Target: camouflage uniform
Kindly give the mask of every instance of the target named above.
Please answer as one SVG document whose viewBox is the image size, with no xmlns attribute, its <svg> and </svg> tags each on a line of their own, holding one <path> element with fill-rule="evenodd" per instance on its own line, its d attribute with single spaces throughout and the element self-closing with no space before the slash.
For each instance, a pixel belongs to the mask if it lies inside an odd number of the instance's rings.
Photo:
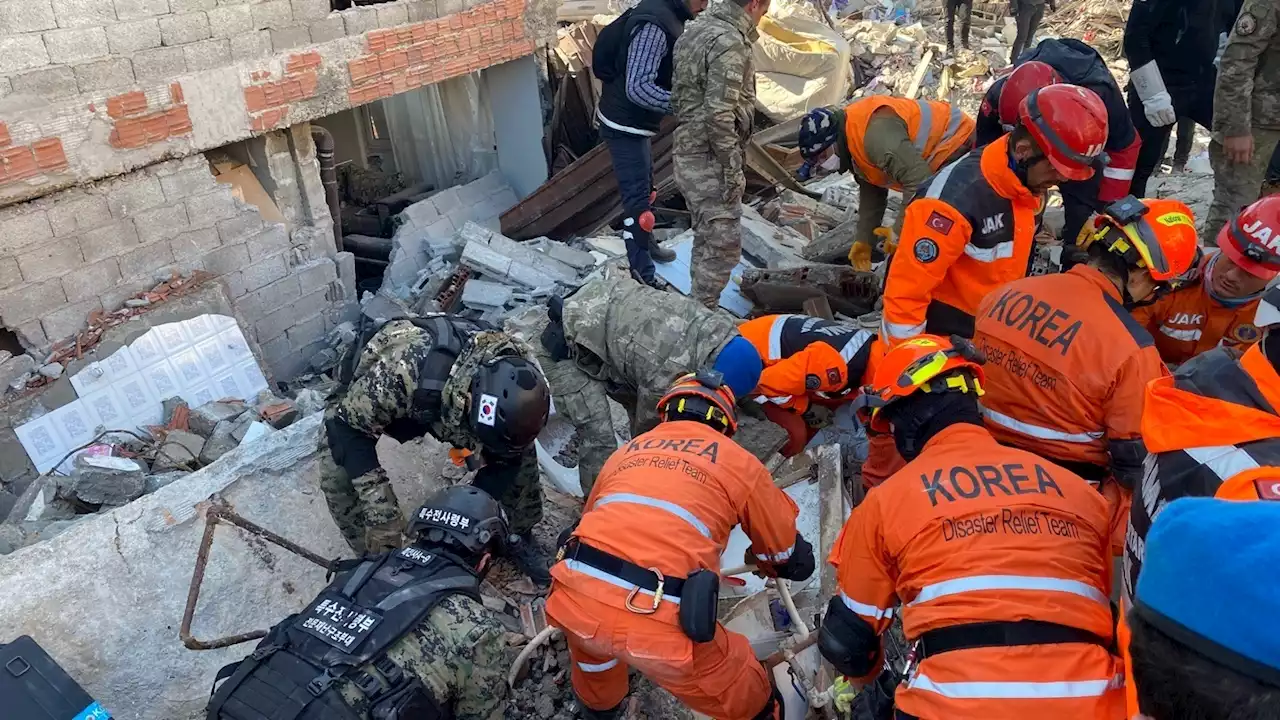
<svg viewBox="0 0 1280 720">
<path fill-rule="evenodd" d="M 371 449 L 385 430 L 402 442 L 428 432 L 436 439 L 454 447 L 479 452 L 482 447 L 469 426 L 470 386 L 476 367 L 495 356 L 510 355 L 532 358 L 529 349 L 504 332 L 482 331 L 468 339 L 442 389 L 439 416 L 434 419 L 414 409 L 413 396 L 418 387 L 418 368 L 435 343 L 428 332 L 404 319 L 386 323 L 365 345 L 349 386 L 330 400 L 325 419 L 338 419 L 360 433 Z M 321 486 L 334 519 L 353 550 L 378 549 L 372 545 L 398 546 L 398 527 L 404 519 L 386 472 L 380 466 L 354 479 L 333 459 L 326 433 L 322 433 Z M 542 519 L 542 497 L 535 450 L 529 447 L 517 463 L 488 463 L 477 474 L 473 483 L 490 493 L 503 505 L 511 519 L 511 531 L 522 535 Z M 413 435 L 396 430 L 417 425 Z M 372 531 L 377 531 L 377 543 L 373 543 Z"/>
<path fill-rule="evenodd" d="M 738 334 L 736 322 L 725 313 L 707 310 L 684 296 L 641 285 L 619 268 L 610 268 L 603 277 L 592 280 L 564 301 L 563 321 L 565 338 L 575 357 L 556 362 L 542 345 L 535 343 L 535 352 L 553 394 L 554 406 L 577 428 L 579 443 L 579 470 L 583 492 L 588 496 L 597 474 L 617 447 L 607 399 L 612 398 L 628 410 L 633 438 L 659 424 L 655 406 L 677 376 L 712 366 L 719 351 Z M 533 329 L 539 334 L 545 325 Z"/>
<path fill-rule="evenodd" d="M 470 597 L 458 593 L 441 601 L 414 630 L 390 647 L 386 655 L 404 670 L 417 676 L 441 706 L 452 707 L 455 720 L 499 720 L 503 718 L 508 690 L 506 673 L 510 663 L 505 654 L 504 629 L 492 613 Z M 367 697 L 349 683 L 344 683 L 340 691 L 344 698 L 361 717 L 368 717 Z"/>
<path fill-rule="evenodd" d="M 671 104 L 679 123 L 673 139 L 673 167 L 675 180 L 691 211 L 695 235 L 692 253 L 692 296 L 707 307 L 716 308 L 721 294 L 741 256 L 741 200 L 745 187 L 743 149 L 751 134 L 755 95 L 755 80 L 751 46 L 758 34 L 751 17 L 731 0 L 720 0 L 690 22 L 674 47 L 674 72 Z"/>
<path fill-rule="evenodd" d="M 1210 158 L 1214 173 L 1214 197 L 1200 234 L 1208 243 L 1215 244 L 1218 230 L 1244 206 L 1258 199 L 1268 164 L 1280 138 L 1280 35 L 1277 31 L 1280 13 L 1274 0 L 1245 0 L 1222 56 L 1214 98 L 1213 140 L 1210 146 Z M 1225 155 L 1222 138 L 1251 135 L 1254 143 L 1251 163 L 1233 163 Z"/>
</svg>

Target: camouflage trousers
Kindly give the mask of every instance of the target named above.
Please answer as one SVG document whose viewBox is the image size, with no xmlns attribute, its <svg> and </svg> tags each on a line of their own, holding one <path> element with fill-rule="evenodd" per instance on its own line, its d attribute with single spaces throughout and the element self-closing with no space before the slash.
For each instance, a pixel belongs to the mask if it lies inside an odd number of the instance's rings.
<svg viewBox="0 0 1280 720">
<path fill-rule="evenodd" d="M 1218 231 L 1227 223 L 1245 206 L 1259 199 L 1262 184 L 1273 153 L 1280 142 L 1280 130 L 1256 128 L 1252 130 L 1254 145 L 1252 157 L 1250 163 L 1234 163 L 1226 157 L 1224 145 L 1216 139 L 1211 142 L 1209 149 L 1210 159 L 1214 174 L 1214 190 L 1213 199 L 1200 230 L 1200 236 L 1206 245 L 1216 246 Z"/>
<path fill-rule="evenodd" d="M 385 536 L 396 532 L 403 527 L 405 517 L 389 479 L 380 467 L 353 481 L 348 472 L 335 461 L 322 428 L 319 446 L 319 483 L 332 517 L 349 546 L 358 554 L 379 548 L 368 547 L 372 534 L 381 531 L 383 541 L 394 540 Z M 516 467 L 500 464 L 486 466 L 477 473 L 473 483 L 495 497 L 507 512 L 512 532 L 522 534 L 533 528 L 542 518 L 542 493 L 536 453 L 532 447 L 515 461 Z"/>
<path fill-rule="evenodd" d="M 674 179 L 691 212 L 694 234 L 691 268 L 692 297 L 710 309 L 718 308 L 720 295 L 730 280 L 732 271 L 739 261 L 741 254 L 741 200 L 745 187 L 745 176 L 740 172 L 727 184 L 725 180 L 726 170 L 711 157 L 675 155 L 673 159 Z"/>
</svg>

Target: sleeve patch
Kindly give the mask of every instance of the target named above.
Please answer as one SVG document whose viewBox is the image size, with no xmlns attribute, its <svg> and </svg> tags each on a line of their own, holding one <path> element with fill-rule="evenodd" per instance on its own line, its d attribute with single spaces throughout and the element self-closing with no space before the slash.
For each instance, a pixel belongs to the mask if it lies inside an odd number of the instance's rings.
<svg viewBox="0 0 1280 720">
<path fill-rule="evenodd" d="M 806 389 L 810 391 L 817 390 L 821 385 L 821 380 L 819 376 L 814 374 L 806 374 L 805 385 Z"/>
<path fill-rule="evenodd" d="M 928 218 L 926 222 L 926 226 L 933 230 L 943 234 L 949 234 L 954 226 L 954 221 L 937 211 L 933 211 Z"/>
<path fill-rule="evenodd" d="M 932 262 L 938 258 L 939 254 L 939 248 L 936 242 L 927 238 L 923 238 L 916 241 L 913 247 L 913 254 L 916 260 L 924 265 Z"/>
<path fill-rule="evenodd" d="M 841 374 L 839 369 L 833 368 L 828 368 L 826 372 L 828 384 L 841 384 Z"/>
<path fill-rule="evenodd" d="M 1242 36 L 1250 35 L 1256 31 L 1257 27 L 1257 22 L 1253 14 L 1244 11 L 1239 17 L 1235 25 L 1235 33 Z"/>
</svg>

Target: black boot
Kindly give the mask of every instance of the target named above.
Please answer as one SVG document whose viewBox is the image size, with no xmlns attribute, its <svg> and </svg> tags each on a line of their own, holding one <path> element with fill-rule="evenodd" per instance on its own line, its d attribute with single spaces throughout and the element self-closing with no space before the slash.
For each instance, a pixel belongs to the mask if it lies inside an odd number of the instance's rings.
<svg viewBox="0 0 1280 720">
<path fill-rule="evenodd" d="M 579 697 L 575 693 L 575 697 L 581 707 L 580 716 L 587 720 L 615 720 L 623 715 L 623 706 L 626 701 L 625 699 L 614 707 L 607 710 L 594 710 L 586 706 Z"/>
<path fill-rule="evenodd" d="M 521 540 L 508 550 L 508 557 L 519 569 L 527 575 L 534 584 L 543 587 L 549 586 L 551 581 L 548 556 L 538 545 L 531 530 L 519 536 Z"/>
<path fill-rule="evenodd" d="M 655 262 L 664 263 L 668 263 L 674 261 L 677 256 L 676 252 L 663 246 L 650 234 L 649 241 L 649 252 L 651 257 Z"/>
</svg>

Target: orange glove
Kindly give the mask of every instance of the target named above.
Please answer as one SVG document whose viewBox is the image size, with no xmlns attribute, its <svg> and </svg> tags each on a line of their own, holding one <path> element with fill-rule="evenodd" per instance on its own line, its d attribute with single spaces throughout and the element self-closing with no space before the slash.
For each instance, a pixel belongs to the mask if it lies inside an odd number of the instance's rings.
<svg viewBox="0 0 1280 720">
<path fill-rule="evenodd" d="M 883 238 L 882 245 L 883 252 L 885 256 L 891 255 L 895 252 L 898 245 L 898 239 L 891 227 L 882 226 L 877 228 L 873 231 L 873 235 Z"/>
<path fill-rule="evenodd" d="M 871 270 L 871 247 L 869 243 L 859 242 L 855 241 L 851 247 L 848 256 L 849 261 L 854 270 L 862 272 L 867 272 Z"/>
</svg>

